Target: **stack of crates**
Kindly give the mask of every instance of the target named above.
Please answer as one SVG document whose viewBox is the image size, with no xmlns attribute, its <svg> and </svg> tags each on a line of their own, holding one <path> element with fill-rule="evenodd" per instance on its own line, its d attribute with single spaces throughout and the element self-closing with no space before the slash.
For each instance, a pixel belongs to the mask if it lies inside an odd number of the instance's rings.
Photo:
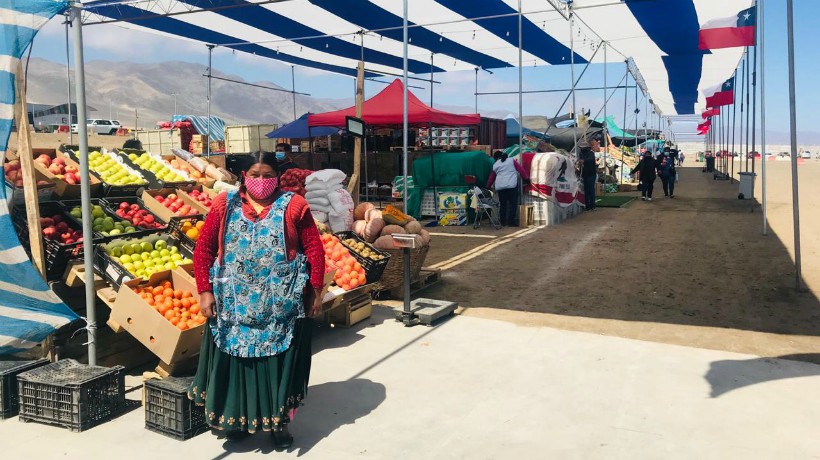
<svg viewBox="0 0 820 460">
<path fill-rule="evenodd" d="M 70 359 L 50 364 L 18 374 L 19 404 L 19 420 L 25 422 L 33 421 L 66 427 L 73 432 L 80 432 L 109 420 L 121 414 L 125 410 L 124 369 L 121 365 L 110 368 L 84 365 Z"/>
<path fill-rule="evenodd" d="M 178 440 L 186 440 L 208 430 L 208 425 L 205 415 L 204 407 L 199 407 L 187 397 L 187 390 L 193 381 L 193 377 L 179 378 L 169 377 L 165 379 L 150 379 L 145 381 L 145 428 L 150 430 Z"/>
</svg>

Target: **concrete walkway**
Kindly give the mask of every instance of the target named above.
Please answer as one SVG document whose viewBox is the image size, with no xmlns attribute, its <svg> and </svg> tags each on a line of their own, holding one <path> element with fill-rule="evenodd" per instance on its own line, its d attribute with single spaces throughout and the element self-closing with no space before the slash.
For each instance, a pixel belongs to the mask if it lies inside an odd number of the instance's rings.
<svg viewBox="0 0 820 460">
<path fill-rule="evenodd" d="M 252 458 L 264 455 L 326 459 L 428 459 L 799 459 L 820 457 L 820 365 L 536 327 L 521 327 L 510 323 L 459 315 L 434 328 L 406 328 L 392 320 L 385 309 L 377 309 L 372 319 L 351 330 L 325 329 L 317 331 L 311 390 L 292 427 L 297 443 L 290 453 L 274 453 L 268 436 L 259 434 L 238 444 L 221 440 L 208 433 L 182 443 L 145 430 L 141 409 L 79 434 L 48 426 L 18 423 L 16 418 L 0 422 L 3 459 L 212 459 Z M 137 386 L 140 380 L 133 378 L 126 383 Z M 132 391 L 128 397 L 139 398 L 139 391 Z"/>
</svg>

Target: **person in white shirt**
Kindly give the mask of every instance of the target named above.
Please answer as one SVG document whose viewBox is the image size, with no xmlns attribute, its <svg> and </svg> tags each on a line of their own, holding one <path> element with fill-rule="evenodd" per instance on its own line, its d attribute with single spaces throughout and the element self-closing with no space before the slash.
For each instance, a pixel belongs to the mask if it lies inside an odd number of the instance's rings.
<svg viewBox="0 0 820 460">
<path fill-rule="evenodd" d="M 529 175 L 521 165 L 513 159 L 508 158 L 502 151 L 499 150 L 494 153 L 495 162 L 487 184 L 488 189 L 494 186 L 497 192 L 500 203 L 500 223 L 504 226 L 517 226 L 517 211 L 519 199 L 519 179 L 523 178 L 524 181 L 529 180 Z"/>
</svg>

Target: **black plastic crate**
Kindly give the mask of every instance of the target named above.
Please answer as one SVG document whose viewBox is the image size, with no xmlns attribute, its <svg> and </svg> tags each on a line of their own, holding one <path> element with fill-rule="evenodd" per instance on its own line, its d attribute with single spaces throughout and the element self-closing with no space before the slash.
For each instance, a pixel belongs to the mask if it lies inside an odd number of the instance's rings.
<svg viewBox="0 0 820 460">
<path fill-rule="evenodd" d="M 117 235 L 104 235 L 98 232 L 94 232 L 94 242 L 106 242 L 116 238 L 129 237 L 140 237 L 159 232 L 163 229 L 144 229 L 140 227 L 135 227 L 136 231 L 129 233 L 124 233 Z M 103 199 L 91 199 L 91 205 L 100 205 L 107 217 L 113 218 L 115 223 L 124 222 L 130 226 L 134 226 L 128 220 L 117 216 L 115 212 L 107 201 Z M 64 209 L 66 214 L 70 215 L 71 210 L 78 206 L 81 206 L 81 200 L 64 200 L 60 202 Z M 163 221 L 158 219 L 159 223 Z M 71 217 L 76 220 L 72 215 Z"/>
<path fill-rule="evenodd" d="M 101 181 L 103 191 L 102 196 L 135 196 L 138 190 L 146 186 L 147 184 L 114 185 L 105 182 L 99 174 L 93 170 L 89 170 L 90 174 L 92 174 Z M 75 150 L 68 148 L 62 151 L 70 158 L 79 164 L 79 158 Z M 89 152 L 101 150 L 88 148 Z M 141 169 L 137 171 L 141 173 Z M 143 176 L 147 181 L 148 179 Z"/>
<path fill-rule="evenodd" d="M 50 362 L 46 359 L 39 360 L 19 361 L 0 361 L 0 419 L 5 419 L 17 415 L 19 405 L 17 376 L 21 373 L 39 367 L 44 366 Z"/>
<path fill-rule="evenodd" d="M 197 184 L 195 180 L 170 182 L 159 179 L 154 173 L 141 167 L 132 161 L 128 156 L 130 154 L 135 154 L 140 155 L 147 152 L 135 149 L 119 149 L 114 152 L 122 158 L 125 164 L 138 171 L 142 174 L 149 183 L 148 188 L 153 189 L 161 189 L 190 188 Z M 170 166 L 166 164 L 169 168 Z"/>
<path fill-rule="evenodd" d="M 343 246 L 347 248 L 353 257 L 361 264 L 365 271 L 366 276 L 366 280 L 368 284 L 376 282 L 380 280 L 389 261 L 390 257 L 389 253 L 377 249 L 365 241 L 354 232 L 349 231 L 335 233 L 335 236 L 341 240 Z M 373 252 L 384 257 L 380 260 L 374 260 L 361 255 L 344 243 L 344 240 L 351 238 L 362 243 Z"/>
<path fill-rule="evenodd" d="M 109 420 L 121 414 L 126 408 L 124 385 L 124 369 L 121 365 L 110 368 L 84 365 L 70 359 L 50 364 L 18 375 L 19 401 L 19 420 L 25 422 L 38 422 L 62 426 L 74 432 L 82 431 Z"/>
<path fill-rule="evenodd" d="M 198 406 L 187 397 L 187 390 L 193 381 L 193 377 L 178 378 L 170 377 L 162 380 L 152 379 L 145 381 L 145 428 L 178 440 L 187 440 L 210 429 L 205 414 L 204 407 Z"/>
<path fill-rule="evenodd" d="M 49 281 L 60 279 L 63 275 L 70 260 L 83 257 L 83 245 L 82 241 L 66 244 L 53 240 L 43 238 L 47 277 Z M 49 217 L 60 214 L 67 226 L 75 230 L 82 231 L 81 225 L 65 211 L 59 202 L 53 201 L 51 202 L 41 202 L 39 208 L 41 217 Z M 12 209 L 12 220 L 21 243 L 30 255 L 30 242 L 28 231 L 27 215 L 24 207 L 19 206 Z"/>
<path fill-rule="evenodd" d="M 116 217 L 117 217 L 116 212 L 119 208 L 120 204 L 124 202 L 131 204 L 137 204 L 142 209 L 148 212 L 152 217 L 153 215 L 155 221 L 163 225 L 159 228 L 155 229 L 143 229 L 148 234 L 160 232 L 166 230 L 168 223 L 150 210 L 148 208 L 140 197 L 136 196 L 125 196 L 121 197 L 108 197 L 101 200 L 103 208 L 109 213 Z"/>
<path fill-rule="evenodd" d="M 181 249 L 185 249 L 191 253 L 195 251 L 196 242 L 189 237 L 182 231 L 182 227 L 186 221 L 190 221 L 195 225 L 198 221 L 204 220 L 204 216 L 196 216 L 188 218 L 173 218 L 169 224 L 168 229 L 169 233 L 179 241 Z"/>
</svg>

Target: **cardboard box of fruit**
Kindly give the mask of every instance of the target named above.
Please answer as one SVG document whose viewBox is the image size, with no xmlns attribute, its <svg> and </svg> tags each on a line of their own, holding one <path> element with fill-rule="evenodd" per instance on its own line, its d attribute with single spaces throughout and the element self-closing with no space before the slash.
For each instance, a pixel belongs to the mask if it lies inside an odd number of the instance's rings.
<svg viewBox="0 0 820 460">
<path fill-rule="evenodd" d="M 212 188 L 217 179 L 209 177 L 203 172 L 199 170 L 186 161 L 174 155 L 163 155 L 162 158 L 166 164 L 175 169 L 185 172 L 190 177 L 196 181 L 198 185 L 202 185 L 209 188 Z"/>
<path fill-rule="evenodd" d="M 176 189 L 161 189 L 159 190 L 143 190 L 140 194 L 142 201 L 148 209 L 166 222 L 170 222 L 172 218 L 191 217 L 203 214 L 202 207 L 185 194 L 180 195 Z"/>
<path fill-rule="evenodd" d="M 80 169 L 78 163 L 58 150 L 49 150 L 48 153 L 40 153 L 34 160 L 34 167 L 39 172 L 48 180 L 55 184 L 54 195 L 63 199 L 80 199 L 80 186 L 81 180 L 79 172 Z M 90 175 L 90 179 L 91 197 L 97 197 L 101 196 L 102 190 L 102 185 L 100 180 L 93 175 Z"/>
<path fill-rule="evenodd" d="M 146 206 L 139 197 L 109 197 L 100 201 L 106 211 L 128 222 L 134 227 L 141 230 L 149 231 L 158 231 L 167 228 L 167 223 L 157 216 L 148 210 Z"/>
<path fill-rule="evenodd" d="M 119 238 L 97 246 L 95 250 L 94 262 L 95 270 L 111 284 L 117 286 L 137 278 L 147 278 L 158 272 L 175 269 L 179 266 L 193 263 L 191 254 L 180 247 L 176 239 L 166 234 L 156 234 L 138 238 Z"/>
<path fill-rule="evenodd" d="M 10 160 L 7 158 L 4 166 L 6 193 L 7 200 L 14 205 L 19 205 L 25 203 L 25 194 L 23 186 L 21 167 L 19 160 L 14 159 Z M 43 173 L 36 169 L 34 169 L 34 176 L 37 186 L 37 191 L 38 201 L 50 201 L 53 197 L 56 184 L 48 179 Z"/>
<path fill-rule="evenodd" d="M 158 232 L 164 225 L 160 222 L 143 222 L 133 218 L 129 218 L 121 209 L 113 210 L 104 199 L 92 199 L 92 228 L 95 233 L 94 241 L 98 241 L 98 236 L 107 241 L 112 238 L 127 236 L 131 237 L 144 236 L 148 234 Z M 82 209 L 80 200 L 65 200 L 61 203 L 68 214 L 78 222 L 82 222 Z M 127 208 L 130 206 L 127 202 L 123 205 Z"/>
<path fill-rule="evenodd" d="M 119 289 L 110 317 L 165 363 L 170 364 L 197 355 L 205 329 L 206 319 L 200 314 L 196 285 L 177 269 L 153 274 L 147 282 L 141 279 L 125 282 Z"/>
</svg>

